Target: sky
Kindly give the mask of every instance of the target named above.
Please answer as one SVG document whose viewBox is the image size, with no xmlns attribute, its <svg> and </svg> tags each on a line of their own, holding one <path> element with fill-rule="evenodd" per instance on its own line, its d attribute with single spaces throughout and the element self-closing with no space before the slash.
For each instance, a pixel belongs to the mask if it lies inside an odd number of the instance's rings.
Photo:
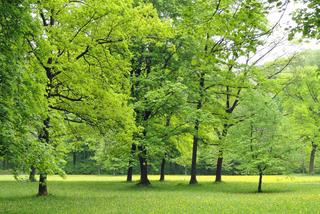
<svg viewBox="0 0 320 214">
<path fill-rule="evenodd" d="M 295 25 L 294 21 L 291 18 L 291 13 L 303 5 L 295 3 L 290 1 L 286 10 L 283 15 L 282 12 L 278 12 L 277 10 L 271 12 L 268 16 L 269 21 L 271 26 L 278 22 L 281 16 L 282 18 L 274 32 L 267 40 L 267 44 L 259 48 L 262 53 L 268 50 L 267 46 L 275 42 L 279 42 L 281 40 L 280 44 L 269 54 L 261 60 L 258 64 L 262 64 L 276 59 L 280 57 L 289 56 L 297 52 L 307 49 L 315 49 L 320 48 L 320 41 L 315 40 L 311 40 L 302 42 L 294 41 L 288 41 L 287 36 L 288 32 L 285 29 L 286 27 Z"/>
</svg>

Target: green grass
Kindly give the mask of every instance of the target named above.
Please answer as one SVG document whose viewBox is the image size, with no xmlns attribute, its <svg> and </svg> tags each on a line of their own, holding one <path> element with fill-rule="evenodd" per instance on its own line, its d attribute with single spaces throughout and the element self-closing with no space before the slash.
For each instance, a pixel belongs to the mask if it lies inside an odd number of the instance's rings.
<svg viewBox="0 0 320 214">
<path fill-rule="evenodd" d="M 0 213 L 116 213 L 175 213 L 248 213 L 320 213 L 320 177 L 316 176 L 311 177 L 303 176 L 264 176 L 263 193 L 256 193 L 258 176 L 224 176 L 224 182 L 214 185 L 212 176 L 199 176 L 199 184 L 192 186 L 188 185 L 189 176 L 167 176 L 167 181 L 162 183 L 157 181 L 158 176 L 151 176 L 152 183 L 150 187 L 139 187 L 132 183 L 124 183 L 125 177 L 117 176 L 68 176 L 64 179 L 54 176 L 49 177 L 49 197 L 36 197 L 37 183 L 31 183 L 24 181 L 14 181 L 12 176 L 0 175 Z"/>
</svg>

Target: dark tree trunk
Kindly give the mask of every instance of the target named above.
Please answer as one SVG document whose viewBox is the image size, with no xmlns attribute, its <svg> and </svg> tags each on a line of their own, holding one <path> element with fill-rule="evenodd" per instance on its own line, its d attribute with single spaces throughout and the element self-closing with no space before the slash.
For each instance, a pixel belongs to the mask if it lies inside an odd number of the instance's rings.
<svg viewBox="0 0 320 214">
<path fill-rule="evenodd" d="M 160 177 L 159 181 L 164 181 L 165 179 L 165 166 L 167 153 L 165 151 L 164 157 L 162 159 L 160 171 Z M 165 126 L 168 127 L 170 126 L 171 120 L 171 114 L 166 117 L 166 122 Z M 166 146 L 165 149 L 166 151 Z"/>
<path fill-rule="evenodd" d="M 47 175 L 44 173 L 40 173 L 39 185 L 38 192 L 38 196 L 46 196 L 48 195 L 47 184 Z"/>
<path fill-rule="evenodd" d="M 230 101 L 230 87 L 228 86 L 226 86 L 226 107 L 225 112 L 229 114 L 232 114 L 234 110 L 237 107 L 239 100 L 237 97 L 233 102 L 232 104 Z M 223 156 L 223 151 L 221 147 L 219 151 L 219 156 L 217 160 L 215 182 L 221 182 L 222 180 L 222 174 Z M 219 139 L 219 140 L 223 140 L 227 135 L 230 124 L 226 123 L 225 123 L 223 128 L 222 133 L 218 133 Z M 241 89 L 238 89 L 237 94 L 238 98 L 241 92 Z M 230 72 L 232 68 L 233 67 L 229 67 Z"/>
<path fill-rule="evenodd" d="M 76 159 L 77 161 L 76 153 L 77 152 L 73 151 L 73 166 L 75 169 L 76 165 Z"/>
<path fill-rule="evenodd" d="M 189 184 L 196 184 L 197 182 L 197 177 L 196 179 L 197 173 L 197 168 L 196 170 L 197 164 L 197 152 L 198 140 L 198 136 L 194 135 L 193 142 L 192 158 L 191 173 L 191 178 Z"/>
<path fill-rule="evenodd" d="M 134 155 L 136 151 L 136 144 L 133 143 L 131 146 L 131 152 L 129 160 L 129 164 L 127 174 L 127 182 L 131 182 L 132 181 L 133 167 Z"/>
<path fill-rule="evenodd" d="M 44 172 L 40 172 L 39 186 L 38 191 L 38 196 L 46 196 L 48 195 L 47 184 L 47 174 Z M 49 144 L 49 130 L 48 132 L 50 122 L 50 118 L 48 117 L 44 122 L 44 126 L 41 133 L 39 137 L 39 139 L 41 139 L 45 140 L 45 143 L 48 144 Z"/>
<path fill-rule="evenodd" d="M 219 156 L 217 160 L 216 173 L 215 182 L 221 182 L 222 180 L 222 172 L 223 156 L 222 151 L 219 151 Z"/>
<path fill-rule="evenodd" d="M 312 142 L 312 148 L 310 156 L 309 169 L 309 174 L 312 175 L 314 174 L 314 170 L 315 154 L 317 149 L 317 145 Z"/>
<path fill-rule="evenodd" d="M 31 168 L 29 176 L 29 181 L 32 182 L 36 182 L 36 177 L 35 179 L 36 172 L 36 168 L 33 166 L 31 166 Z"/>
<path fill-rule="evenodd" d="M 195 121 L 194 131 L 193 140 L 192 158 L 191 171 L 191 176 L 189 184 L 196 184 L 197 182 L 197 177 L 196 179 L 197 173 L 197 150 L 198 144 L 199 130 L 200 122 L 198 118 Z M 199 91 L 200 97 L 197 104 L 197 110 L 199 110 L 202 108 L 202 104 L 204 93 L 204 73 L 201 73 L 199 80 Z"/>
<path fill-rule="evenodd" d="M 223 157 L 223 152 L 222 148 L 219 148 L 219 152 L 216 167 L 216 173 L 215 182 L 221 182 L 222 180 L 222 173 Z M 222 141 L 227 135 L 228 130 L 229 126 L 229 124 L 225 123 L 222 132 L 223 133 L 219 133 L 218 131 L 219 140 Z M 227 106 L 229 105 L 228 103 Z"/>
<path fill-rule="evenodd" d="M 262 192 L 262 182 L 263 172 L 260 171 L 259 175 L 259 179 L 258 190 L 259 193 Z"/>
<path fill-rule="evenodd" d="M 146 148 L 144 146 L 140 145 L 138 147 L 139 151 L 139 155 L 140 169 L 140 182 L 138 184 L 140 185 L 147 186 L 151 183 L 150 182 L 148 178 L 147 163 L 146 152 Z"/>
<path fill-rule="evenodd" d="M 161 164 L 160 176 L 160 180 L 158 181 L 164 181 L 165 179 L 165 160 L 166 162 L 165 158 L 163 158 Z"/>
<path fill-rule="evenodd" d="M 132 182 L 133 167 L 130 165 L 132 163 L 129 163 L 129 165 L 127 173 L 127 177 L 126 181 L 128 182 Z"/>
</svg>

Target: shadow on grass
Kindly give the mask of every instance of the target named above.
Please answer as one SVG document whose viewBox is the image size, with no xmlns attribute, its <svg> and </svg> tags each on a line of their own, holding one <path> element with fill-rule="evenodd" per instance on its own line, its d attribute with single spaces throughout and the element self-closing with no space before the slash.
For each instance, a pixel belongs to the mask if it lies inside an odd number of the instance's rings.
<svg viewBox="0 0 320 214">
<path fill-rule="evenodd" d="M 283 193 L 292 192 L 296 191 L 285 184 L 267 184 L 263 185 L 263 193 L 257 193 L 257 184 L 248 182 L 223 182 L 219 183 L 207 182 L 202 182 L 195 185 L 190 185 L 186 182 L 169 181 L 161 182 L 156 181 L 152 182 L 150 186 L 141 186 L 136 184 L 139 182 L 115 182 L 117 181 L 93 182 L 78 181 L 74 182 L 68 182 L 67 187 L 69 191 L 74 191 L 78 190 L 100 192 L 166 192 L 193 192 L 218 193 L 242 194 L 262 194 Z M 60 183 L 59 189 L 63 188 L 64 183 Z M 51 183 L 54 185 L 54 182 Z"/>
<path fill-rule="evenodd" d="M 15 194 L 0 195 L 0 202 L 13 201 L 35 201 L 40 203 L 48 200 L 53 201 L 61 202 L 73 199 L 79 199 L 80 201 L 89 199 L 104 198 L 104 199 L 121 198 L 123 194 L 152 192 L 156 194 L 161 193 L 169 194 L 176 193 L 192 193 L 219 194 L 223 193 L 228 194 L 259 195 L 274 194 L 278 194 L 298 191 L 293 188 L 285 184 L 264 184 L 262 193 L 257 192 L 257 183 L 241 182 L 223 182 L 219 183 L 207 182 L 201 182 L 195 185 L 190 185 L 186 182 L 176 181 L 167 181 L 163 182 L 153 181 L 151 185 L 142 187 L 137 185 L 137 182 L 111 181 L 98 181 L 94 182 L 78 181 L 70 181 L 66 182 L 62 181 L 54 181 L 48 182 L 48 186 L 50 195 L 45 197 L 36 196 L 37 189 L 37 185 L 31 184 L 26 184 L 13 181 L 1 181 L 0 185 L 4 187 L 3 191 L 11 191 Z M 34 191 L 34 195 L 30 195 L 30 191 Z M 23 191 L 17 190 L 23 186 Z M 26 195 L 25 189 L 27 189 L 29 194 Z"/>
</svg>

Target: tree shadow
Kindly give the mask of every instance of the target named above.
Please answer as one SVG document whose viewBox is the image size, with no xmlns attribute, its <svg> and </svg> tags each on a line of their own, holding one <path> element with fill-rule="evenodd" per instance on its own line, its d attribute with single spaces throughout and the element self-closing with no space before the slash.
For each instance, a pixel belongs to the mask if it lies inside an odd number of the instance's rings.
<svg viewBox="0 0 320 214">
<path fill-rule="evenodd" d="M 115 197 L 121 197 L 121 195 L 117 196 L 117 193 L 146 192 L 153 192 L 158 193 L 167 192 L 165 193 L 185 192 L 213 194 L 224 193 L 231 194 L 254 195 L 279 194 L 298 191 L 282 183 L 266 184 L 263 185 L 263 192 L 259 193 L 257 191 L 257 183 L 249 182 L 223 182 L 219 183 L 209 182 L 203 182 L 193 185 L 189 185 L 188 182 L 174 181 L 168 181 L 162 182 L 154 181 L 148 186 L 143 186 L 135 185 L 139 182 L 111 181 L 89 181 L 91 182 L 83 181 L 52 181 L 48 183 L 49 195 L 45 197 L 36 196 L 36 185 L 32 184 L 31 183 L 30 188 L 34 188 L 34 195 L 26 195 L 26 194 L 20 196 L 16 194 L 7 196 L 0 196 L 0 201 L 39 201 L 39 202 L 47 200 L 54 201 L 63 201 L 71 198 L 87 199 Z M 19 183 L 13 184 L 15 181 L 6 181 L 7 184 L 12 185 L 16 185 Z M 81 196 L 76 195 L 80 193 Z M 65 192 L 69 194 L 64 194 Z"/>
</svg>

